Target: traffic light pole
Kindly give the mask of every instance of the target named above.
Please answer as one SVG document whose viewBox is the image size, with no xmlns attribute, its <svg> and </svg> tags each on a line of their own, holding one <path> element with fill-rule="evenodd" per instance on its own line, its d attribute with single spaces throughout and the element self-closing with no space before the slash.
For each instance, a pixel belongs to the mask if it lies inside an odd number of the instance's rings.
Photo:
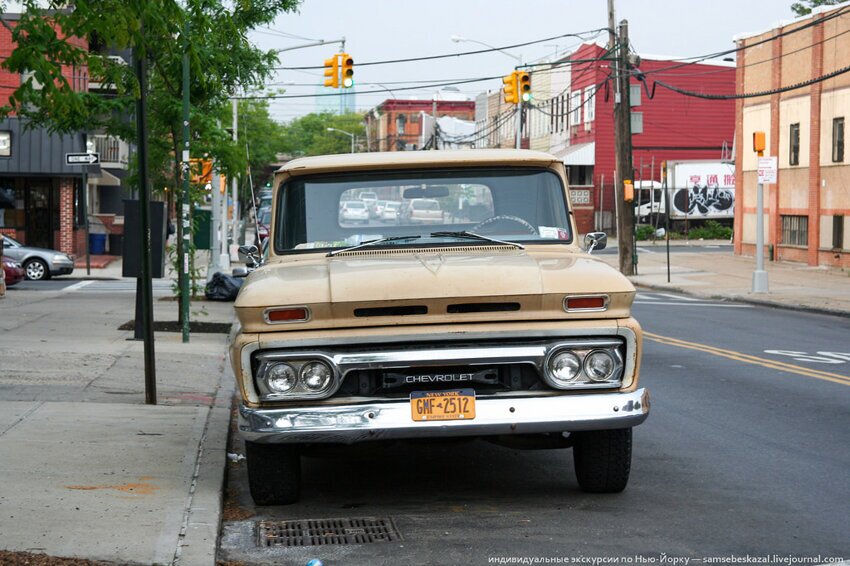
<svg viewBox="0 0 850 566">
<path fill-rule="evenodd" d="M 188 39 L 189 26 L 187 21 L 183 31 L 182 84 L 183 145 L 182 158 L 182 199 L 180 212 L 182 231 L 182 240 L 179 245 L 180 261 L 180 309 L 182 324 L 182 343 L 188 343 L 190 326 L 189 313 L 189 248 L 191 235 L 190 216 L 190 188 L 189 184 L 190 166 L 190 130 L 189 126 L 190 114 L 190 76 L 189 72 Z"/>
<path fill-rule="evenodd" d="M 515 145 L 516 149 L 521 149 L 522 116 L 523 101 L 520 95 L 516 107 L 517 116 L 516 117 L 516 136 Z"/>
</svg>

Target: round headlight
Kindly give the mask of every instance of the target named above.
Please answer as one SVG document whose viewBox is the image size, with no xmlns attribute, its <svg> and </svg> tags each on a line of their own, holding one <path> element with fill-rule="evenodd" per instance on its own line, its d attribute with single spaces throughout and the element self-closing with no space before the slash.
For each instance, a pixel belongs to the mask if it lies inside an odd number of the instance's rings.
<svg viewBox="0 0 850 566">
<path fill-rule="evenodd" d="M 551 357 L 549 361 L 549 372 L 551 377 L 557 381 L 569 382 L 576 378 L 580 371 L 581 365 L 579 358 L 574 353 L 565 351 L 556 354 Z"/>
<path fill-rule="evenodd" d="M 312 391 L 320 391 L 326 389 L 332 378 L 332 373 L 328 365 L 322 362 L 308 362 L 301 368 L 300 375 L 303 385 L 308 389 Z"/>
<path fill-rule="evenodd" d="M 587 355 L 584 362 L 585 373 L 594 381 L 604 381 L 610 378 L 614 371 L 616 365 L 613 357 L 609 352 L 601 350 L 596 350 Z"/>
<path fill-rule="evenodd" d="M 276 363 L 267 370 L 266 382 L 271 393 L 285 393 L 293 389 L 297 382 L 297 376 L 293 367 L 286 363 Z"/>
</svg>

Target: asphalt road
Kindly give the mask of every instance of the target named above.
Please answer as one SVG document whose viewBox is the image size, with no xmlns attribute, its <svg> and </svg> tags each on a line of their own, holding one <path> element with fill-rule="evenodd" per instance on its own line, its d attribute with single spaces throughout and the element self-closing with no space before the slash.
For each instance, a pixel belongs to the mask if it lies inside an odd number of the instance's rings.
<svg viewBox="0 0 850 566">
<path fill-rule="evenodd" d="M 315 557 L 327 564 L 495 564 L 521 560 L 572 559 L 574 564 L 605 558 L 608 564 L 701 564 L 731 557 L 773 557 L 773 564 L 787 564 L 789 556 L 806 558 L 816 565 L 834 557 L 850 558 L 850 340 L 850 319 L 690 298 L 644 291 L 638 295 L 634 311 L 646 331 L 641 383 L 652 391 L 653 405 L 649 420 L 635 430 L 631 482 L 625 493 L 614 495 L 590 495 L 580 492 L 573 475 L 571 450 L 521 451 L 476 441 L 441 444 L 358 446 L 303 460 L 303 501 L 291 506 L 257 508 L 249 498 L 244 463 L 230 463 L 227 507 L 219 558 L 248 563 L 304 564 Z M 360 545 L 267 549 L 256 546 L 257 520 L 389 517 L 399 529 L 404 541 Z M 244 452 L 238 440 L 231 450 Z"/>
</svg>

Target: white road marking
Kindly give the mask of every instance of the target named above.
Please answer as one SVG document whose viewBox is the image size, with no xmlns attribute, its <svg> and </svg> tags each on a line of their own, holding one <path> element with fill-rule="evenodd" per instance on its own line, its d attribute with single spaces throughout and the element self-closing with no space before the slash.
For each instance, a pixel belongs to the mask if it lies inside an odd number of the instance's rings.
<svg viewBox="0 0 850 566">
<path fill-rule="evenodd" d="M 641 301 L 637 300 L 632 304 L 642 304 L 660 306 L 658 305 L 669 306 L 700 307 L 731 308 L 753 308 L 753 305 L 737 304 L 711 303 L 676 302 L 660 301 Z"/>
<path fill-rule="evenodd" d="M 95 282 L 94 280 L 84 280 L 71 285 L 62 289 L 61 288 L 61 292 L 71 292 L 76 291 L 91 284 Z"/>
<path fill-rule="evenodd" d="M 694 302 L 705 302 L 705 299 L 690 297 L 679 295 L 664 293 L 654 293 L 657 295 L 681 301 Z"/>
<path fill-rule="evenodd" d="M 654 251 L 646 248 L 641 247 L 637 247 L 636 250 L 642 253 L 653 254 L 658 253 Z"/>
</svg>

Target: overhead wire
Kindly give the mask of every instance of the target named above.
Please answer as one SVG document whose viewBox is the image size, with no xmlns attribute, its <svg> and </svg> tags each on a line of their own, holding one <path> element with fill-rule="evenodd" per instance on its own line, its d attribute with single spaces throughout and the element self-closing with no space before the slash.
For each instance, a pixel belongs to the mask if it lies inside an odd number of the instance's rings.
<svg viewBox="0 0 850 566">
<path fill-rule="evenodd" d="M 582 32 L 565 34 L 546 38 L 499 47 L 468 51 L 464 52 L 407 58 L 374 61 L 362 63 L 357 63 L 358 67 L 421 61 L 457 57 L 508 50 L 526 46 L 568 37 L 575 37 L 580 38 L 585 35 L 592 34 L 600 31 L 604 31 L 607 28 L 599 28 Z M 317 66 L 275 67 L 274 70 L 303 70 L 324 69 L 323 65 Z"/>
</svg>

